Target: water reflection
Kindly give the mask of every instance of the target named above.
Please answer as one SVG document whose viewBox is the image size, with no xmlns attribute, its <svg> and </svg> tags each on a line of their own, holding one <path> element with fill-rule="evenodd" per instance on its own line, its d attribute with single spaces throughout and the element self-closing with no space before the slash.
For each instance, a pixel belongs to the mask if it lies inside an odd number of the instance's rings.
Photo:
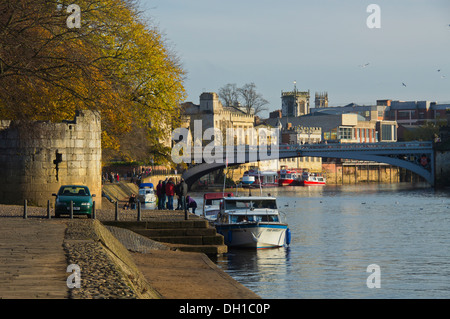
<svg viewBox="0 0 450 319">
<path fill-rule="evenodd" d="M 364 184 L 344 186 L 306 187 L 291 187 L 270 189 L 270 193 L 278 198 L 279 209 L 286 215 L 292 234 L 291 247 L 266 250 L 233 250 L 217 260 L 217 264 L 234 278 L 264 298 L 448 298 L 450 290 L 450 195 L 448 191 L 437 191 L 426 186 L 407 184 Z M 366 269 L 369 264 L 378 264 L 381 269 L 381 289 L 369 289 L 366 284 L 367 274 Z"/>
</svg>

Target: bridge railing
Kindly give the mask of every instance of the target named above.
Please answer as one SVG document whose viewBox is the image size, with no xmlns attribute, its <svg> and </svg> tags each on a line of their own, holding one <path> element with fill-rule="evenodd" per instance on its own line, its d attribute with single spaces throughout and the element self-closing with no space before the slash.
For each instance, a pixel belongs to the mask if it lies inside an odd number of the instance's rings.
<svg viewBox="0 0 450 319">
<path fill-rule="evenodd" d="M 412 141 L 412 142 L 370 143 L 363 143 L 323 144 L 313 144 L 291 145 L 286 145 L 282 144 L 278 147 L 280 151 L 284 150 L 288 151 L 305 150 L 353 150 L 358 151 L 371 149 L 388 150 L 403 150 L 412 148 L 417 149 L 429 150 L 433 148 L 432 142 L 418 142 Z"/>
</svg>

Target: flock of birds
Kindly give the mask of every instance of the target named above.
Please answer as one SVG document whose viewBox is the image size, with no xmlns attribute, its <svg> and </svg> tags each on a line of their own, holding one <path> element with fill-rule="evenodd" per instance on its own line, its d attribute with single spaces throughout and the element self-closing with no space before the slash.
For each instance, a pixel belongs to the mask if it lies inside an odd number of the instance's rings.
<svg viewBox="0 0 450 319">
<path fill-rule="evenodd" d="M 366 64 L 359 65 L 359 67 L 364 68 L 368 67 L 371 64 L 369 63 L 364 63 Z M 402 86 L 405 87 L 407 87 L 407 85 L 403 82 L 402 81 Z M 446 78 L 446 76 L 445 75 L 441 75 L 441 78 Z M 440 73 L 441 71 L 441 69 L 439 69 L 436 71 Z"/>
</svg>

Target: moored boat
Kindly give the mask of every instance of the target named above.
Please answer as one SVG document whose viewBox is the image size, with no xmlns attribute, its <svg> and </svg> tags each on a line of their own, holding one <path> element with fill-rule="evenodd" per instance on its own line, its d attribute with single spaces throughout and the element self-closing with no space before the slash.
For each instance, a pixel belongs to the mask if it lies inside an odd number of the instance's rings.
<svg viewBox="0 0 450 319">
<path fill-rule="evenodd" d="M 232 193 L 228 193 L 218 192 L 216 193 L 205 193 L 203 197 L 203 211 L 202 213 L 203 217 L 211 221 L 215 221 L 220 210 L 220 206 L 222 202 L 224 197 L 230 197 L 235 195 Z"/>
<path fill-rule="evenodd" d="M 297 180 L 299 176 L 300 173 L 295 170 L 292 169 L 288 169 L 286 166 L 282 166 L 279 172 L 278 182 L 279 186 L 292 186 L 297 185 L 298 181 Z"/>
<path fill-rule="evenodd" d="M 288 228 L 288 224 L 281 221 L 279 212 L 277 207 L 276 198 L 272 197 L 258 196 L 247 196 L 245 197 L 224 197 L 223 202 L 214 224 L 218 232 L 224 236 L 225 243 L 230 247 L 249 248 L 256 248 L 256 249 L 280 247 L 290 243 L 290 233 Z"/>
<path fill-rule="evenodd" d="M 254 176 L 246 175 L 244 173 L 244 175 L 241 180 L 242 184 L 245 185 L 250 185 L 254 183 L 255 182 L 255 178 Z"/>
<path fill-rule="evenodd" d="M 278 186 L 278 175 L 276 171 L 261 171 L 252 169 L 245 172 L 242 178 L 242 186 L 245 187 L 257 188 L 262 187 L 274 187 Z M 246 183 L 243 181 L 253 181 L 250 183 Z"/>
<path fill-rule="evenodd" d="M 152 183 L 142 183 L 139 185 L 138 198 L 141 203 L 143 203 L 147 204 L 147 203 L 156 205 L 157 203 L 157 197 L 154 190 L 153 185 Z"/>
<path fill-rule="evenodd" d="M 326 183 L 326 178 L 323 174 L 319 173 L 315 173 L 303 172 L 301 176 L 298 180 L 298 184 L 303 186 L 318 185 L 325 185 Z"/>
</svg>

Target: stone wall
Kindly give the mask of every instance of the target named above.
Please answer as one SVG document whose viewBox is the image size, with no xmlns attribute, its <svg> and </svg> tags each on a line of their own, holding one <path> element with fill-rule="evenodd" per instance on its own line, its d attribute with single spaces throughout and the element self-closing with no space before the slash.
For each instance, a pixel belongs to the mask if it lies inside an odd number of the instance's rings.
<svg viewBox="0 0 450 319">
<path fill-rule="evenodd" d="M 346 165 L 330 163 L 322 163 L 323 173 L 325 173 L 327 178 L 327 184 L 343 184 L 372 183 L 370 182 L 379 183 L 396 183 L 400 181 L 400 169 L 397 167 L 384 164 L 369 163 L 365 164 L 353 164 L 355 165 L 348 164 Z"/>
<path fill-rule="evenodd" d="M 32 205 L 45 206 L 48 199 L 54 206 L 54 198 L 51 193 L 56 193 L 61 185 L 72 184 L 82 184 L 88 186 L 92 193 L 95 194 L 96 207 L 101 208 L 101 121 L 99 113 L 85 110 L 77 112 L 73 121 L 65 121 L 61 123 L 41 122 L 24 123 L 5 121 L 0 121 L 0 203 L 9 204 L 22 204 L 25 198 Z"/>
</svg>

